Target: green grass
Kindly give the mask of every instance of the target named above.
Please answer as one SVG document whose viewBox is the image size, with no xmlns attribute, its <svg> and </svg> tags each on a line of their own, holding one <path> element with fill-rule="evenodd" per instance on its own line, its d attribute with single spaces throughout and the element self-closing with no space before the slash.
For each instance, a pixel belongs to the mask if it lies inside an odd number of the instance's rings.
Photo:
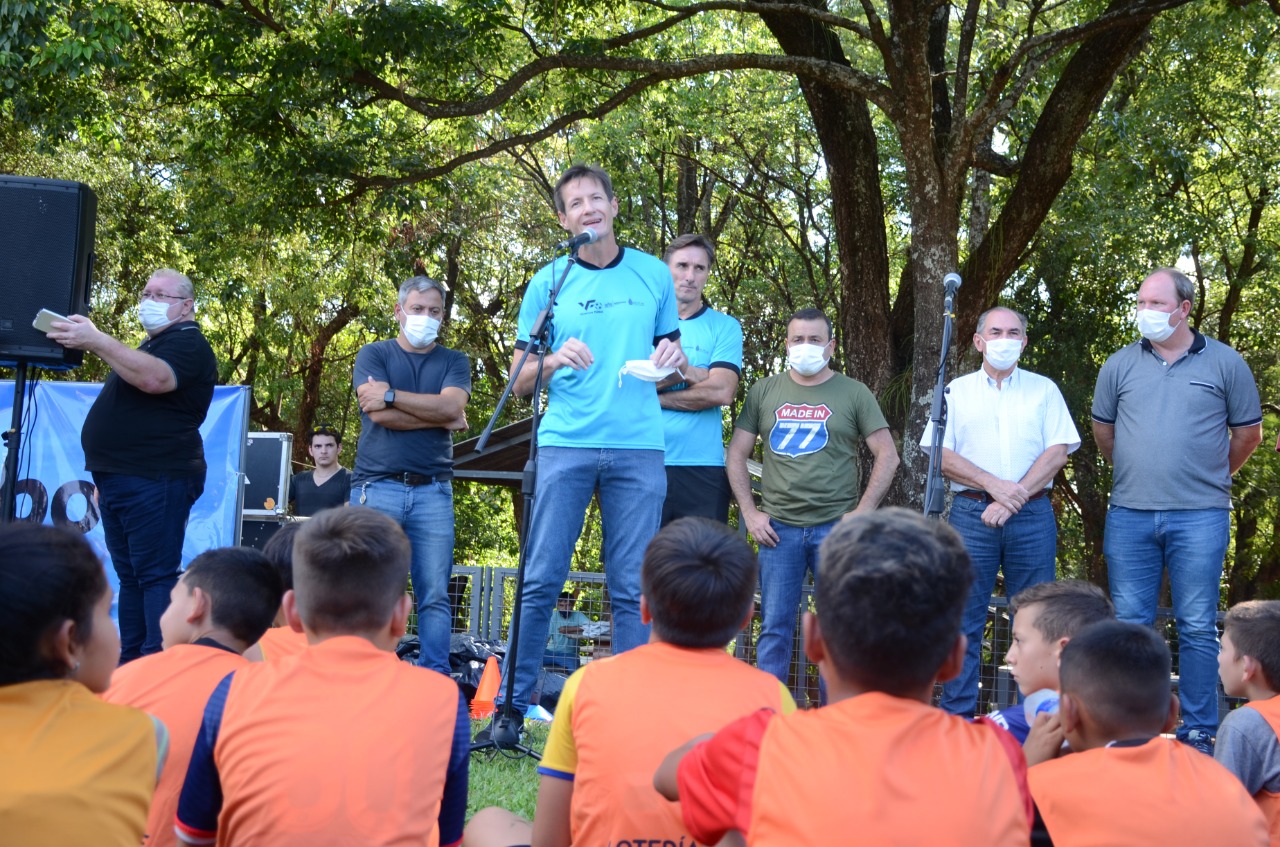
<svg viewBox="0 0 1280 847">
<path fill-rule="evenodd" d="M 501 751 L 489 751 L 472 755 L 470 761 L 467 819 L 480 809 L 489 806 L 500 806 L 532 820 L 535 807 L 539 778 L 536 772 L 537 761 L 527 756 L 513 758 Z M 550 724 L 538 722 L 528 722 L 523 743 L 539 752 L 544 748 Z M 488 724 L 489 720 L 472 721 L 472 735 Z"/>
</svg>

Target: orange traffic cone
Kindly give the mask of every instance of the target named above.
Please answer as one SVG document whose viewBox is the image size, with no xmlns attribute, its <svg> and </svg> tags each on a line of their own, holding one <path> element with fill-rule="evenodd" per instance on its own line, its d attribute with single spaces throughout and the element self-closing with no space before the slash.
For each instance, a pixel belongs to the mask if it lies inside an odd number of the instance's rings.
<svg viewBox="0 0 1280 847">
<path fill-rule="evenodd" d="M 501 681 L 501 674 L 496 657 L 490 656 L 487 660 L 476 694 L 470 705 L 470 718 L 479 720 L 488 717 L 494 713 L 495 709 L 494 699 L 500 687 Z"/>
</svg>

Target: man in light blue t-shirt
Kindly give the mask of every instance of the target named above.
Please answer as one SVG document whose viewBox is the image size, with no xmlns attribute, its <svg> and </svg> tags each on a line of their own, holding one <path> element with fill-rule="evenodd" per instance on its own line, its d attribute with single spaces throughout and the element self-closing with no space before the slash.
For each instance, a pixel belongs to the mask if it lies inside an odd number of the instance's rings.
<svg viewBox="0 0 1280 847">
<path fill-rule="evenodd" d="M 710 308 L 702 299 L 715 253 L 711 240 L 700 234 L 685 234 L 672 241 L 663 257 L 673 276 L 682 346 L 690 365 L 659 383 L 666 451 L 667 496 L 663 506 L 662 525 L 684 516 L 700 516 L 727 523 L 731 493 L 725 468 L 722 408 L 734 402 L 742 364 L 743 332 L 737 319 Z"/>
<path fill-rule="evenodd" d="M 657 368 L 683 368 L 688 363 L 682 348 L 671 273 L 656 257 L 619 245 L 612 227 L 619 208 L 608 174 L 598 168 L 575 164 L 560 177 L 553 192 L 560 225 L 574 236 L 590 228 L 597 234 L 592 242 L 582 246 L 555 303 L 541 376 L 547 388 L 547 407 L 537 434 L 539 447 L 538 475 L 528 537 L 524 540 L 528 551 L 522 600 L 513 704 L 521 715 L 526 708 L 538 675 L 553 612 L 593 493 L 598 492 L 603 527 L 603 557 L 612 610 L 612 646 L 615 654 L 640 645 L 648 640 L 648 628 L 640 619 L 640 561 L 650 539 L 658 530 L 666 486 L 661 410 L 653 383 L 619 373 L 628 361 L 648 359 Z M 534 343 L 534 349 L 515 379 L 515 392 L 531 394 L 538 369 L 536 342 L 529 336 L 564 270 L 566 259 L 557 259 L 537 272 L 527 288 L 518 319 L 518 352 Z"/>
</svg>

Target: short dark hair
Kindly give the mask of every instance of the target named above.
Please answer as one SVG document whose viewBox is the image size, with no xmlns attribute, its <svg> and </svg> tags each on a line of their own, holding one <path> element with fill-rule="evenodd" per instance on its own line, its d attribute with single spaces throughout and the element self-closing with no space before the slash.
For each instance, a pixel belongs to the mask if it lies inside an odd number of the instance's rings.
<svg viewBox="0 0 1280 847">
<path fill-rule="evenodd" d="M 903 508 L 887 508 L 841 521 L 821 544 L 815 603 L 824 643 L 839 675 L 865 688 L 906 697 L 931 683 L 955 645 L 968 592 L 974 578 L 971 560 L 959 535 L 944 522 L 928 520 Z"/>
<path fill-rule="evenodd" d="M 828 340 L 834 337 L 833 324 L 831 320 L 822 310 L 815 308 L 806 308 L 795 311 L 789 318 L 787 322 L 788 327 L 791 322 L 799 320 L 804 321 L 822 320 L 826 325 L 828 332 Z"/>
<path fill-rule="evenodd" d="M 1010 618 L 1026 607 L 1037 604 L 1042 605 L 1034 622 L 1035 629 L 1048 641 L 1055 641 L 1063 637 L 1070 638 L 1083 628 L 1098 621 L 1115 619 L 1114 606 L 1103 590 L 1094 584 L 1081 580 L 1062 580 L 1036 584 L 1020 592 L 1008 601 Z"/>
<path fill-rule="evenodd" d="M 758 568 L 756 557 L 745 539 L 722 524 L 701 517 L 685 517 L 673 521 L 656 534 L 646 549 L 641 566 L 642 589 L 653 618 L 653 629 L 663 641 L 685 648 L 722 648 L 741 630 L 747 614 L 753 605 Z"/>
<path fill-rule="evenodd" d="M 1271 691 L 1280 691 L 1280 600 L 1254 600 L 1236 604 L 1227 613 L 1224 623 L 1224 632 L 1230 635 L 1233 646 L 1238 655 L 1251 657 L 1258 663 L 1267 686 Z"/>
<path fill-rule="evenodd" d="M 296 537 L 303 524 L 299 522 L 292 522 L 283 524 L 267 541 L 263 547 L 262 552 L 276 572 L 280 579 L 283 589 L 287 591 L 293 589 L 293 549 Z"/>
<path fill-rule="evenodd" d="M 65 678 L 70 670 L 45 654 L 45 641 L 68 620 L 74 623 L 76 636 L 83 644 L 92 636 L 94 608 L 109 588 L 102 562 L 80 532 L 26 522 L 0 524 L 0 686 L 38 680 Z"/>
<path fill-rule="evenodd" d="M 308 439 L 308 446 L 314 446 L 314 438 L 317 436 L 329 436 L 334 438 L 337 445 L 340 447 L 342 442 L 342 436 L 339 430 L 338 430 L 330 424 L 318 424 L 311 428 Z"/>
<path fill-rule="evenodd" d="M 367 507 L 351 506 L 322 510 L 308 520 L 296 537 L 293 549 L 294 589 L 299 616 L 309 629 L 326 634 L 353 634 L 380 629 L 388 623 L 400 598 L 405 594 L 411 555 L 409 540 L 398 524 L 390 518 Z"/>
<path fill-rule="evenodd" d="M 1159 733 L 1165 726 L 1171 704 L 1171 657 L 1166 643 L 1148 626 L 1117 621 L 1102 621 L 1084 628 L 1069 641 L 1061 653 L 1059 673 L 1061 691 L 1076 699 L 1084 706 L 1103 732 L 1117 736 L 1129 733 Z"/>
<path fill-rule="evenodd" d="M 710 238 L 700 233 L 688 233 L 677 237 L 669 244 L 663 256 L 664 263 L 669 262 L 672 255 L 677 251 L 691 246 L 701 248 L 706 253 L 708 267 L 714 264 L 715 248 Z"/>
<path fill-rule="evenodd" d="M 579 163 L 571 166 L 562 174 L 555 184 L 553 191 L 553 199 L 557 213 L 565 213 L 565 207 L 562 192 L 563 187 L 572 181 L 584 178 L 589 178 L 598 182 L 604 190 L 607 198 L 611 200 L 615 197 L 610 176 L 601 167 Z"/>
<path fill-rule="evenodd" d="M 271 624 L 279 608 L 284 589 L 278 574 L 264 554 L 255 549 L 243 547 L 224 547 L 205 551 L 192 560 L 182 578 L 189 591 L 199 587 L 210 599 L 210 617 L 215 625 L 227 630 L 238 640 L 248 644 L 256 643 Z"/>
</svg>

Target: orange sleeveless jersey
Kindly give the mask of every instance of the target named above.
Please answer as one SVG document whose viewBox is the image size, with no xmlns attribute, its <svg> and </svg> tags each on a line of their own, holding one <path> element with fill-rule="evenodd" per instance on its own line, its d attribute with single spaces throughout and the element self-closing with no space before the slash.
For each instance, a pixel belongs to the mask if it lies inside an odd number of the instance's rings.
<svg viewBox="0 0 1280 847">
<path fill-rule="evenodd" d="M 442 674 L 407 665 L 361 638 L 347 636 L 328 639 L 293 657 L 245 666 L 232 678 L 214 754 L 224 796 L 217 837 L 218 845 L 393 845 L 439 845 L 438 818 L 458 712 L 458 685 Z"/>
<path fill-rule="evenodd" d="M 1207 845 L 1267 845 L 1268 837 L 1264 817 L 1236 777 L 1212 758 L 1175 740 L 1158 737 L 1140 745 L 1096 748 L 1037 765 L 1027 772 L 1033 797 L 1055 847 L 1081 847 L 1085 845 L 1160 845 L 1164 847 L 1203 847 Z"/>
<path fill-rule="evenodd" d="M 791 696 L 774 676 L 760 671 L 718 649 L 700 650 L 679 648 L 665 643 L 651 643 L 608 659 L 597 660 L 576 672 L 562 695 L 539 772 L 574 779 L 570 828 L 574 847 L 603 847 L 612 843 L 659 844 L 690 840 L 677 804 L 665 801 L 652 786 L 653 774 L 667 753 L 694 737 L 715 730 L 738 717 L 761 708 L 792 712 L 795 707 Z"/>
<path fill-rule="evenodd" d="M 224 676 L 249 664 L 241 655 L 212 646 L 184 644 L 127 663 L 114 672 L 111 685 L 103 697 L 107 702 L 136 707 L 160 719 L 169 731 L 170 742 L 168 752 L 147 820 L 148 847 L 169 847 L 178 843 L 173 824 L 180 792 L 209 695 Z"/>
<path fill-rule="evenodd" d="M 1024 783 L 1025 761 L 1013 738 L 990 722 L 969 722 L 920 702 L 871 691 L 815 710 L 780 717 L 759 713 L 741 719 L 689 753 L 679 767 L 678 782 L 686 822 L 699 843 L 715 843 L 728 829 L 744 832 L 748 844 L 787 847 L 830 844 L 957 845 L 969 847 L 1025 847 L 1030 838 L 1031 810 Z"/>
<path fill-rule="evenodd" d="M 264 660 L 270 661 L 298 654 L 307 648 L 308 642 L 304 633 L 299 633 L 287 626 L 269 628 L 264 634 L 258 643 L 263 655 Z"/>
<path fill-rule="evenodd" d="M 59 680 L 0 686 L 0 842 L 27 847 L 64 847 L 68 845 L 106 845 L 110 847 L 137 847 L 142 841 L 148 808 L 155 785 L 157 760 L 156 728 L 152 720 L 139 710 L 105 703 L 78 682 Z"/>
</svg>

